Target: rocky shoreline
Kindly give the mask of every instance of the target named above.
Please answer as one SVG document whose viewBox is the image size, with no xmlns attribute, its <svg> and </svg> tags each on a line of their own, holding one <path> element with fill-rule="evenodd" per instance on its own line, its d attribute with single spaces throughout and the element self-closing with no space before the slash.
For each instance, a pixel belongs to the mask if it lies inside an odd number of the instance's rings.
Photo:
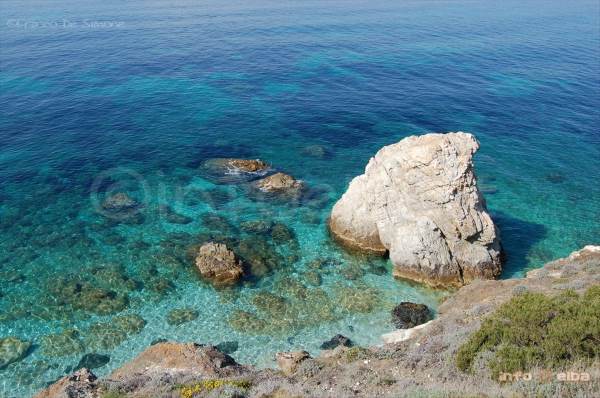
<svg viewBox="0 0 600 398">
<path fill-rule="evenodd" d="M 135 359 L 106 377 L 98 379 L 87 368 L 65 377 L 38 394 L 35 398 L 174 397 L 260 397 L 264 398 L 319 397 L 454 397 L 477 396 L 510 397 L 517 396 L 590 397 L 600 389 L 600 363 L 596 360 L 591 366 L 574 368 L 569 370 L 589 372 L 591 381 L 575 383 L 557 380 L 522 380 L 503 384 L 491 378 L 489 368 L 477 367 L 470 373 L 459 370 L 453 360 L 461 344 L 480 327 L 483 320 L 510 299 L 526 292 L 538 292 L 552 296 L 568 290 L 580 293 L 591 287 L 600 285 L 600 246 L 588 246 L 566 258 L 547 263 L 543 268 L 529 272 L 525 278 L 502 280 L 478 280 L 461 288 L 441 306 L 437 319 L 411 329 L 403 329 L 386 336 L 387 343 L 380 346 L 365 348 L 339 344 L 335 348 L 323 350 L 315 359 L 303 351 L 277 354 L 278 369 L 260 369 L 236 363 L 234 359 L 213 347 L 192 343 L 163 342 L 150 347 Z M 557 372 L 565 369 L 553 369 Z"/>
<path fill-rule="evenodd" d="M 349 249 L 389 256 L 395 277 L 444 288 L 460 289 L 439 308 L 438 318 L 433 319 L 430 309 L 418 303 L 401 302 L 392 311 L 392 323 L 399 329 L 381 336 L 384 345 L 371 348 L 355 346 L 351 340 L 339 334 L 322 344 L 320 356 L 313 358 L 300 347 L 295 351 L 278 353 L 275 357 L 279 369 L 261 369 L 237 363 L 224 349 L 201 344 L 158 341 L 133 360 L 100 380 L 84 365 L 104 360 L 99 357 L 82 359 L 82 369 L 61 379 L 35 398 L 192 397 L 279 397 L 414 396 L 433 389 L 443 396 L 481 395 L 491 392 L 493 396 L 527 395 L 527 386 L 498 384 L 484 365 L 469 373 L 459 370 L 455 363 L 455 356 L 462 343 L 479 328 L 484 318 L 523 291 L 554 295 L 564 289 L 580 293 L 599 283 L 600 247 L 589 246 L 565 259 L 552 262 L 520 279 L 494 281 L 501 271 L 501 245 L 498 231 L 487 210 L 474 173 L 473 156 L 480 145 L 471 134 L 459 132 L 410 137 L 383 148 L 371 159 L 363 174 L 352 181 L 347 191 L 333 207 L 329 221 L 330 235 Z M 219 289 L 268 274 L 284 260 L 256 256 L 256 244 L 239 242 L 227 233 L 227 223 L 215 216 L 208 216 L 205 221 L 216 226 L 220 233 L 201 239 L 187 248 L 187 257 L 202 279 Z M 305 183 L 275 169 L 262 160 L 220 158 L 207 160 L 202 167 L 210 177 L 223 184 L 243 184 L 254 198 L 298 203 L 311 192 Z M 263 332 L 289 326 L 299 312 L 293 312 L 283 320 L 274 317 L 263 319 L 249 312 L 237 311 L 230 325 L 237 330 Z M 239 226 L 271 235 L 273 246 L 297 244 L 293 231 L 284 225 L 259 220 Z M 253 305 L 287 315 L 291 303 L 268 291 L 253 297 Z M 122 192 L 104 199 L 104 211 L 126 215 L 139 204 Z M 377 303 L 377 297 L 365 287 L 360 296 L 352 297 L 340 288 L 340 302 L 362 310 Z M 310 291 L 302 285 L 293 283 L 282 288 L 296 292 L 302 312 L 313 312 L 317 321 L 327 320 L 327 311 L 321 315 L 318 308 L 302 307 Z M 182 308 L 168 314 L 168 324 L 177 325 L 198 318 L 198 310 Z M 3 339 L 1 344 L 12 356 L 3 355 L 10 361 L 18 361 L 27 342 Z M 121 324 L 132 334 L 144 327 L 144 319 L 122 319 Z M 106 300 L 103 311 L 110 313 L 119 310 L 113 300 Z M 598 381 L 597 376 L 592 383 L 579 385 L 568 390 L 584 391 Z M 561 385 L 539 386 L 562 396 Z M 90 295 L 98 296 L 90 287 Z"/>
</svg>

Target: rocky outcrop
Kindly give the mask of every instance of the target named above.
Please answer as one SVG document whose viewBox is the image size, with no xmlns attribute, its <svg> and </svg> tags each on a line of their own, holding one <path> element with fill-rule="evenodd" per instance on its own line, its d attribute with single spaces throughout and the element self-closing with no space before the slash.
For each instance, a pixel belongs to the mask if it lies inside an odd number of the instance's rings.
<svg viewBox="0 0 600 398">
<path fill-rule="evenodd" d="M 276 354 L 276 361 L 278 366 L 285 375 L 291 375 L 297 368 L 300 363 L 310 358 L 310 354 L 306 351 L 296 351 L 292 352 L 281 352 Z"/>
<path fill-rule="evenodd" d="M 269 165 L 265 162 L 259 159 L 247 159 L 225 158 L 215 158 L 207 160 L 203 165 L 207 168 L 215 171 L 226 172 L 236 172 L 255 173 L 269 169 Z"/>
<path fill-rule="evenodd" d="M 115 380 L 124 380 L 136 375 L 150 375 L 154 373 L 163 374 L 178 374 L 193 372 L 200 376 L 213 377 L 233 376 L 241 374 L 246 368 L 237 364 L 233 358 L 219 351 L 214 346 L 188 343 L 162 342 L 151 346 L 141 353 L 132 361 L 111 373 L 109 378 Z"/>
<path fill-rule="evenodd" d="M 490 279 L 498 276 L 501 270 L 500 255 L 500 241 L 494 224 L 486 209 L 485 202 L 476 184 L 472 158 L 479 147 L 477 140 L 470 134 L 459 132 L 444 134 L 432 134 L 408 137 L 395 144 L 384 147 L 369 161 L 364 174 L 353 179 L 346 192 L 333 208 L 329 223 L 332 235 L 341 243 L 350 248 L 382 254 L 388 253 L 393 264 L 395 276 L 426 283 L 433 286 L 459 286 L 478 278 Z"/>
<path fill-rule="evenodd" d="M 195 260 L 196 266 L 202 277 L 217 286 L 233 285 L 243 276 L 243 266 L 241 261 L 236 256 L 233 251 L 229 250 L 225 244 L 209 242 L 202 245 L 198 250 Z"/>
<path fill-rule="evenodd" d="M 257 188 L 264 192 L 277 193 L 293 193 L 301 190 L 303 186 L 302 182 L 289 175 L 284 173 L 279 172 L 272 175 L 262 179 L 256 182 L 255 185 Z"/>
<path fill-rule="evenodd" d="M 37 394 L 34 398 L 94 398 L 98 396 L 96 392 L 98 387 L 97 382 L 97 377 L 89 370 L 84 368 L 60 379 L 46 389 Z"/>
<path fill-rule="evenodd" d="M 304 351 L 278 354 L 277 359 L 281 372 L 239 365 L 230 357 L 209 346 L 168 342 L 157 343 L 146 350 L 135 359 L 105 378 L 97 380 L 89 371 L 83 370 L 60 380 L 36 396 L 40 398 L 103 397 L 109 390 L 130 397 L 171 397 L 180 395 L 180 388 L 208 384 L 217 387 L 205 396 L 241 396 L 249 398 L 282 397 L 305 397 L 326 398 L 349 397 L 480 396 L 508 397 L 517 396 L 551 396 L 555 397 L 596 396 L 600 385 L 600 367 L 597 361 L 582 369 L 591 374 L 591 381 L 578 383 L 548 382 L 534 378 L 528 382 L 500 383 L 490 377 L 488 369 L 475 367 L 471 373 L 459 372 L 453 359 L 457 351 L 480 326 L 483 320 L 510 299 L 527 291 L 555 295 L 571 289 L 580 294 L 600 282 L 600 246 L 588 246 L 566 258 L 549 263 L 541 269 L 529 272 L 526 278 L 499 280 L 478 280 L 461 288 L 441 305 L 436 319 L 410 329 L 401 329 L 382 336 L 386 345 L 370 348 L 339 346 L 332 350 L 323 351 L 318 357 L 312 358 Z M 244 390 L 232 395 L 227 386 L 244 386 Z M 71 395 L 66 395 L 65 388 L 70 388 Z M 552 371 L 565 371 L 562 367 Z"/>
<path fill-rule="evenodd" d="M 213 158 L 205 161 L 200 170 L 206 177 L 215 182 L 227 184 L 247 182 L 263 176 L 270 170 L 269 164 L 259 159 L 218 158 Z"/>
</svg>

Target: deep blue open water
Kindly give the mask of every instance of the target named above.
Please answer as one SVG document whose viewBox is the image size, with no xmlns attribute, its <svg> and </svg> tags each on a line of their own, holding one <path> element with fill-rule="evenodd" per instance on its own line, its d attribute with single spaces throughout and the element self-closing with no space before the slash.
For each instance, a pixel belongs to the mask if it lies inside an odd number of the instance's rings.
<svg viewBox="0 0 600 398">
<path fill-rule="evenodd" d="M 392 330 L 388 311 L 401 300 L 423 301 L 435 309 L 442 294 L 392 279 L 385 260 L 353 256 L 339 249 L 327 236 L 325 222 L 331 206 L 378 148 L 410 135 L 433 131 L 470 131 L 482 142 L 475 164 L 479 182 L 502 237 L 507 256 L 503 277 L 510 278 L 588 244 L 600 242 L 600 7 L 598 1 L 243 1 L 4 1 L 0 7 L 0 337 L 15 336 L 33 343 L 25 358 L 0 369 L 0 397 L 24 397 L 75 368 L 85 353 L 107 355 L 95 372 L 105 374 L 160 338 L 209 343 L 237 342 L 228 346 L 236 359 L 267 366 L 274 352 L 303 347 L 317 354 L 320 343 L 339 332 L 364 345 L 379 343 L 379 334 Z M 257 199 L 245 184 L 225 184 L 207 175 L 200 166 L 205 159 L 224 156 L 260 158 L 306 182 L 312 192 L 297 203 Z M 216 290 L 199 280 L 185 250 L 210 235 L 231 239 L 271 265 L 268 271 L 229 290 Z M 98 211 L 98 205 L 108 193 L 124 191 L 144 205 L 135 216 L 121 221 Z M 243 222 L 259 219 L 282 223 L 294 232 L 290 240 L 242 228 Z M 197 312 L 196 319 L 177 325 L 167 323 L 170 310 L 182 308 Z M 310 157 L 305 148 L 320 144 L 322 152 Z"/>
</svg>

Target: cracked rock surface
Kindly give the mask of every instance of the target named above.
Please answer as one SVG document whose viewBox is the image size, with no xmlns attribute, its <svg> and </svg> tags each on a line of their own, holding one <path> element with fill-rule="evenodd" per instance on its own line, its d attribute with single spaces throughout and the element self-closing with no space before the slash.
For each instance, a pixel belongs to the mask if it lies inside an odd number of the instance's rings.
<svg viewBox="0 0 600 398">
<path fill-rule="evenodd" d="M 389 255 L 394 267 L 394 275 L 435 286 L 458 286 L 468 283 L 474 279 L 490 279 L 499 275 L 501 270 L 500 252 L 501 248 L 497 230 L 486 208 L 484 199 L 477 186 L 473 165 L 473 156 L 480 146 L 473 135 L 462 132 L 441 134 L 436 133 L 408 137 L 395 144 L 383 147 L 370 160 L 363 174 L 353 179 L 345 193 L 332 210 L 329 225 L 333 236 L 343 245 L 355 249 Z"/>
</svg>

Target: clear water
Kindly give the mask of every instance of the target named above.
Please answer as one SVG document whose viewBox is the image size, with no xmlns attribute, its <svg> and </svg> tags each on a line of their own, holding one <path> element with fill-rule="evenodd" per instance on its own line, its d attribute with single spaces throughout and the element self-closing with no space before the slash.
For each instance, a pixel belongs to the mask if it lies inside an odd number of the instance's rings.
<svg viewBox="0 0 600 398">
<path fill-rule="evenodd" d="M 324 222 L 332 205 L 377 149 L 409 135 L 431 131 L 471 131 L 482 141 L 475 166 L 490 209 L 499 226 L 508 258 L 503 277 L 513 277 L 587 244 L 597 243 L 600 232 L 600 80 L 599 6 L 597 1 L 371 1 L 233 2 L 151 1 L 56 2 L 7 0 L 0 5 L 0 337 L 17 336 L 35 343 L 26 358 L 0 370 L 0 396 L 24 397 L 75 367 L 84 353 L 108 354 L 111 362 L 95 370 L 104 375 L 159 338 L 212 343 L 238 341 L 237 360 L 269 366 L 273 352 L 303 347 L 315 352 L 323 341 L 340 332 L 365 345 L 378 343 L 380 334 L 392 329 L 388 312 L 395 302 L 414 299 L 435 307 L 440 294 L 391 279 L 386 261 L 352 256 L 338 249 L 328 238 Z M 238 228 L 243 221 L 258 219 L 281 221 L 294 230 L 298 244 L 277 245 L 277 267 L 272 272 L 229 291 L 217 291 L 200 281 L 185 256 L 186 249 L 210 232 L 234 238 L 258 239 Z M 294 204 L 255 200 L 244 184 L 218 185 L 197 168 L 205 159 L 217 156 L 258 157 L 301 179 L 314 189 L 309 200 Z M 122 189 L 145 204 L 140 217 L 118 223 L 96 211 L 94 198 Z M 116 292 L 129 301 L 106 315 L 91 312 L 95 287 Z M 146 327 L 126 333 L 106 327 L 106 322 L 124 314 L 137 314 L 145 319 Z M 167 314 L 174 308 L 193 308 L 200 313 L 195 320 L 176 326 L 167 324 Z M 286 298 L 284 311 L 276 303 L 259 311 L 253 297 L 259 292 L 274 292 Z M 80 335 L 54 347 L 45 336 L 75 328 Z M 191 219 L 188 224 L 171 223 L 160 203 Z M 319 287 L 310 263 L 319 258 L 328 258 Z M 324 145 L 328 153 L 321 159 L 303 154 L 305 146 Z M 255 312 L 264 322 L 240 317 L 239 309 Z M 227 218 L 213 223 L 202 217 L 208 211 Z"/>
</svg>

